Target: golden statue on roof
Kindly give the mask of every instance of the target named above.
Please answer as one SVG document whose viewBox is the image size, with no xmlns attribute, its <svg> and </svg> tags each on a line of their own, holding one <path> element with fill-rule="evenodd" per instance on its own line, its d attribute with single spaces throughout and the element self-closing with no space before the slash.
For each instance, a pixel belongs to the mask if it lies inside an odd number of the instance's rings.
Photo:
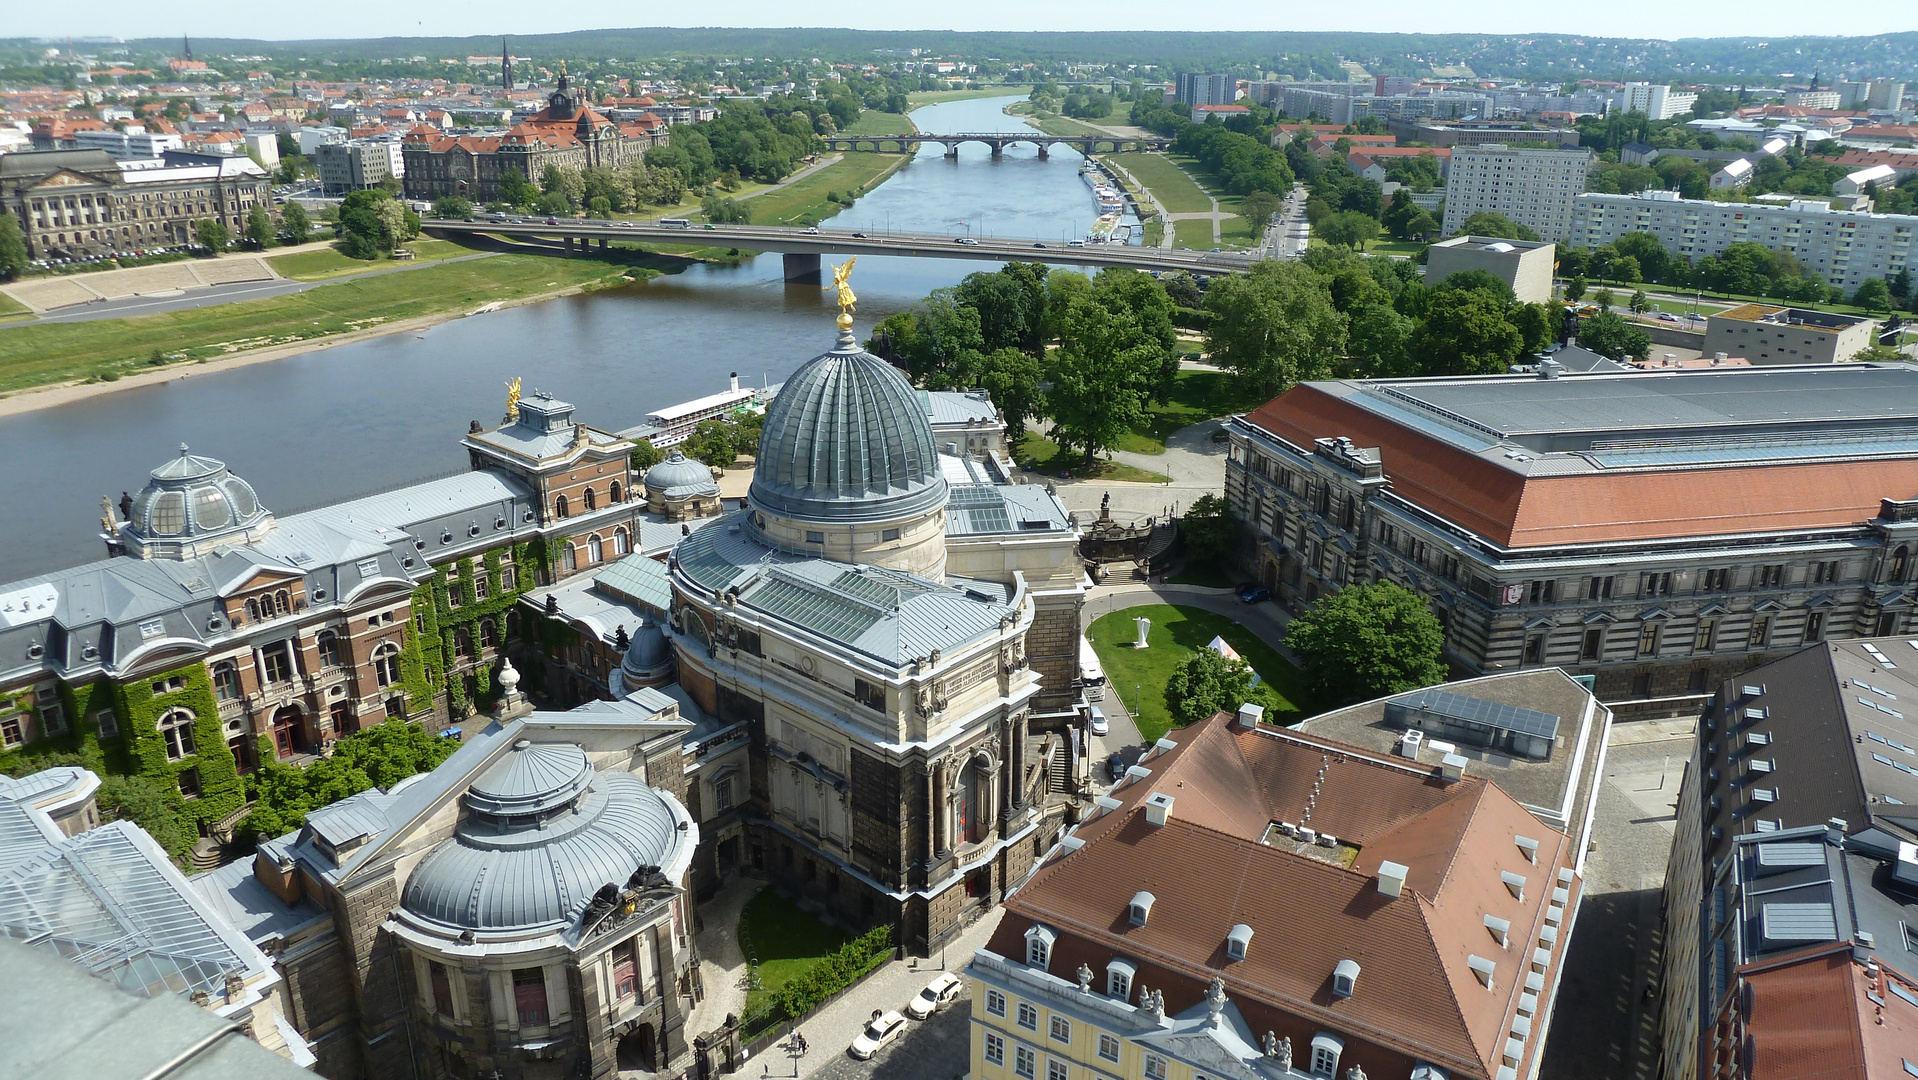
<svg viewBox="0 0 1918 1080">
<path fill-rule="evenodd" d="M 830 288 L 836 291 L 836 300 L 841 312 L 836 321 L 841 330 L 850 331 L 853 324 L 853 313 L 857 299 L 849 284 L 849 278 L 857 259 L 855 255 L 833 269 L 834 283 Z"/>
<path fill-rule="evenodd" d="M 505 384 L 508 390 L 505 418 L 506 423 L 515 423 L 518 415 L 518 406 L 521 396 L 521 378 L 517 376 Z"/>
</svg>

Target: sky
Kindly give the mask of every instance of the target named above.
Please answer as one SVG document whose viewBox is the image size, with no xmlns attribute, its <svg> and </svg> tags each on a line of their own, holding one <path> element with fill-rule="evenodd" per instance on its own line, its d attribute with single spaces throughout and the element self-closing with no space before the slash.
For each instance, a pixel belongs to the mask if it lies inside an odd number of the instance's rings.
<svg viewBox="0 0 1918 1080">
<path fill-rule="evenodd" d="M 1432 33 L 1562 33 L 1665 38 L 1837 32 L 1860 35 L 1918 30 L 1918 3 L 1869 4 L 1841 23 L 1806 19 L 1802 0 L 1747 0 L 1732 10 L 1720 5 L 1672 3 L 1667 0 L 1619 0 L 1599 7 L 1583 4 L 1542 4 L 1532 0 L 1485 0 L 1464 4 L 1409 0 L 1375 0 L 1362 4 L 1213 3 L 1192 7 L 1155 0 L 974 0 L 961 4 L 903 4 L 895 0 L 842 0 L 832 5 L 799 5 L 771 0 L 714 0 L 686 7 L 683 19 L 667 8 L 625 9 L 600 5 L 530 5 L 518 0 L 333 0 L 326 4 L 189 4 L 174 0 L 91 0 L 81 5 L 20 2 L 11 5 L 0 34 L 10 37 L 116 36 L 130 38 L 193 35 L 276 39 L 524 34 L 639 25 L 758 27 L 804 25 L 866 29 L 1386 31 Z"/>
</svg>

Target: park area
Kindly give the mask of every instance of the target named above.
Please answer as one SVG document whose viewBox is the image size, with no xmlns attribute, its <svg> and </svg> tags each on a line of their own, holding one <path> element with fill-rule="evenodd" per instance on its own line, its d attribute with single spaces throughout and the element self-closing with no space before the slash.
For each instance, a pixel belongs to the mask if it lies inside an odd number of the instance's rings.
<svg viewBox="0 0 1918 1080">
<path fill-rule="evenodd" d="M 1107 675 L 1110 691 L 1117 693 L 1131 712 L 1145 743 L 1152 743 L 1176 726 L 1165 690 L 1180 663 L 1208 645 L 1216 637 L 1223 637 L 1284 704 L 1283 710 L 1268 709 L 1266 720 L 1280 724 L 1293 724 L 1311 712 L 1311 695 L 1304 674 L 1269 645 L 1228 616 L 1185 605 L 1150 605 L 1118 610 L 1095 620 L 1086 632 Z M 1146 649 L 1134 649 L 1136 617 L 1151 620 Z"/>
<path fill-rule="evenodd" d="M 740 914 L 738 939 L 749 964 L 747 1001 L 742 1018 L 744 1040 L 748 1042 L 782 1020 L 800 1018 L 827 998 L 859 980 L 894 956 L 890 925 L 883 925 L 857 939 L 813 916 L 769 886 L 748 900 Z"/>
</svg>

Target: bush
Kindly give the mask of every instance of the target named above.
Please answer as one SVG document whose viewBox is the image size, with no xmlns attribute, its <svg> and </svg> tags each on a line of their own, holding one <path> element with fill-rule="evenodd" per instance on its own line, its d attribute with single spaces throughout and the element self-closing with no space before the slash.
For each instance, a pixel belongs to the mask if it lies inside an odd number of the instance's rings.
<svg viewBox="0 0 1918 1080">
<path fill-rule="evenodd" d="M 893 951 L 892 926 L 881 925 L 844 945 L 780 989 L 774 999 L 776 1006 L 787 1018 L 798 1019 L 829 997 L 850 985 Z"/>
</svg>

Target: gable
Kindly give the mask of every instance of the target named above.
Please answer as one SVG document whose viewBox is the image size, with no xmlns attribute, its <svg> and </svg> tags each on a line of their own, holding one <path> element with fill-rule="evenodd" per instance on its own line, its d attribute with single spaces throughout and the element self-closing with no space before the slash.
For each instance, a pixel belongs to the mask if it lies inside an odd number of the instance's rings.
<svg viewBox="0 0 1918 1080">
<path fill-rule="evenodd" d="M 31 186 L 30 191 L 45 188 L 83 186 L 103 186 L 109 181 L 64 169 Z"/>
</svg>

